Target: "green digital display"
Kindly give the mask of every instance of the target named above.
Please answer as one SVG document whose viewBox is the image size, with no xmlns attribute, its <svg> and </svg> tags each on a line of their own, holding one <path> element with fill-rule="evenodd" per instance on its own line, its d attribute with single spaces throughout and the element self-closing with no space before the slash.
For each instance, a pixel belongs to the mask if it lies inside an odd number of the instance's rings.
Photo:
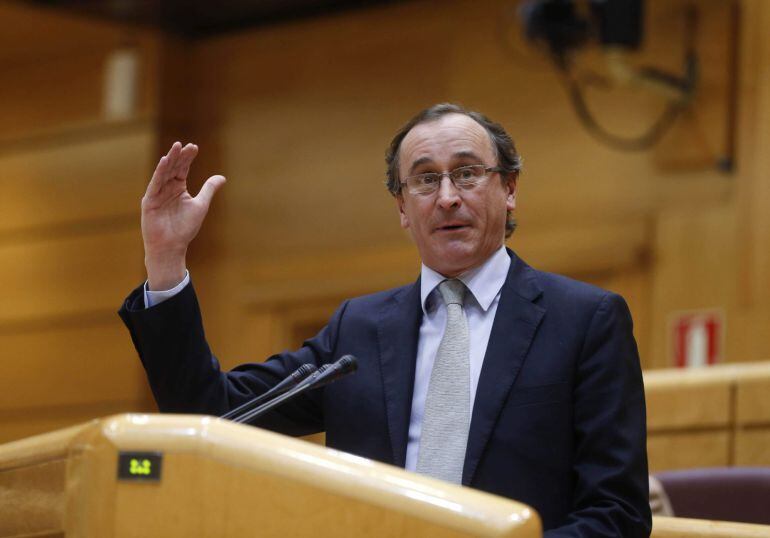
<svg viewBox="0 0 770 538">
<path fill-rule="evenodd" d="M 132 475 L 151 475 L 152 469 L 152 465 L 150 460 L 145 458 L 140 460 L 137 458 L 131 458 L 130 461 L 129 473 Z"/>
<path fill-rule="evenodd" d="M 161 477 L 162 453 L 158 452 L 120 452 L 118 460 L 118 479 L 132 481 L 159 481 Z"/>
</svg>

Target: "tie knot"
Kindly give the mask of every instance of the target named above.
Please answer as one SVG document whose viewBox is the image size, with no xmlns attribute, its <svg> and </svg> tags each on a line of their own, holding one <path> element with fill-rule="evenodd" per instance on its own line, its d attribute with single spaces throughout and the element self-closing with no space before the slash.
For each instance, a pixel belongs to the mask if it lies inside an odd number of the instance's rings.
<svg viewBox="0 0 770 538">
<path fill-rule="evenodd" d="M 449 279 L 441 282 L 438 287 L 441 295 L 446 305 L 455 304 L 463 305 L 465 293 L 467 289 L 463 282 L 457 279 Z"/>
</svg>

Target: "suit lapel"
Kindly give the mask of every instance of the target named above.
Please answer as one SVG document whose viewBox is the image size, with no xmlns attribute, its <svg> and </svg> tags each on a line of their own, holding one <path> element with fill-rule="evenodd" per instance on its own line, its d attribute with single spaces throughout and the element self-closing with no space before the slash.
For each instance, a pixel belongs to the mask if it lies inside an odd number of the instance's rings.
<svg viewBox="0 0 770 538">
<path fill-rule="evenodd" d="M 534 278 L 534 271 L 509 250 L 512 259 L 510 269 L 502 290 L 481 371 L 477 388 L 470 428 L 462 484 L 471 485 L 477 467 L 504 404 L 523 363 L 537 329 L 546 310 L 533 302 L 542 293 Z"/>
<path fill-rule="evenodd" d="M 381 312 L 378 334 L 388 427 L 393 454 L 393 464 L 404 468 L 411 410 L 419 329 L 422 317 L 422 309 L 420 303 L 420 279 L 416 283 L 400 291 L 385 304 Z"/>
</svg>

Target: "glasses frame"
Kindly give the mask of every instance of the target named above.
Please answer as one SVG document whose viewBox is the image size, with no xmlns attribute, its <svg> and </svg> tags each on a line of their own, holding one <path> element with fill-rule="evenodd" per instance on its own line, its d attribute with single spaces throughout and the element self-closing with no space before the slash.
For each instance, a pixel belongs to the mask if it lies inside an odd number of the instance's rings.
<svg viewBox="0 0 770 538">
<path fill-rule="evenodd" d="M 441 181 L 446 176 L 457 190 L 470 190 L 478 186 L 488 179 L 491 174 L 502 172 L 502 168 L 498 166 L 487 166 L 480 163 L 460 166 L 448 171 L 422 173 L 409 176 L 400 182 L 401 188 L 406 191 L 415 196 L 429 196 L 435 194 L 440 189 Z M 408 187 L 408 181 L 413 178 L 426 176 L 438 176 L 439 180 L 435 183 L 436 187 L 432 190 L 427 192 L 414 191 Z M 464 169 L 482 167 L 485 173 L 474 182 L 464 185 L 458 185 L 451 176 Z"/>
</svg>

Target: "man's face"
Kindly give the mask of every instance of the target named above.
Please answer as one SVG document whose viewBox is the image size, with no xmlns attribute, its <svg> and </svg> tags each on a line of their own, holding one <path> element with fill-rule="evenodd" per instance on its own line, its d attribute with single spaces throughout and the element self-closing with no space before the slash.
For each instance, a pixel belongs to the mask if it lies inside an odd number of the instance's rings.
<svg viewBox="0 0 770 538">
<path fill-rule="evenodd" d="M 515 208 L 516 183 L 513 177 L 503 185 L 499 173 L 491 173 L 487 181 L 470 190 L 458 190 L 447 176 L 443 177 L 438 191 L 430 195 L 413 195 L 404 187 L 396 198 L 402 227 L 410 230 L 424 264 L 447 277 L 454 277 L 483 263 L 504 241 L 506 218 L 506 212 Z M 447 172 L 461 166 L 480 164 L 490 167 L 497 166 L 496 154 L 489 136 L 485 129 L 473 119 L 462 114 L 447 114 L 436 120 L 415 126 L 402 141 L 399 154 L 399 175 L 402 181 L 408 176 L 430 172 Z"/>
</svg>

